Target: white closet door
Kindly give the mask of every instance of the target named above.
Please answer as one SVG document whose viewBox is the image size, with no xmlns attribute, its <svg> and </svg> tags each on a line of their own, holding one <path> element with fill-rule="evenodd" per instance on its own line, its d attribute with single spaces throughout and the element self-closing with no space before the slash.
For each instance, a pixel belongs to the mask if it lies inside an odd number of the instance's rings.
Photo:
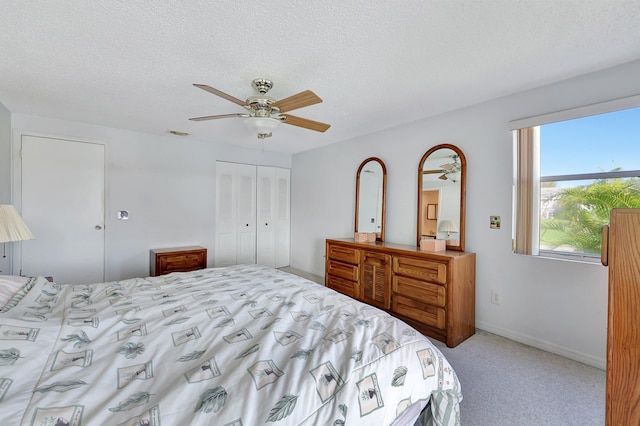
<svg viewBox="0 0 640 426">
<path fill-rule="evenodd" d="M 288 266 L 290 257 L 290 169 L 221 162 L 216 162 L 216 233 L 215 266 L 225 266 L 244 263 L 256 263 L 267 266 L 276 267 Z"/>
<path fill-rule="evenodd" d="M 276 209 L 275 214 L 275 268 L 289 266 L 290 262 L 290 169 L 275 168 L 275 189 L 276 191 L 275 204 Z"/>
<path fill-rule="evenodd" d="M 23 242 L 21 254 L 22 274 L 29 276 L 52 276 L 58 284 L 78 284 L 100 282 L 104 281 L 105 238 L 104 229 L 105 146 L 100 144 L 24 135 L 21 141 L 21 206 L 23 218 L 35 236 L 35 240 Z"/>
<path fill-rule="evenodd" d="M 236 230 L 237 234 L 237 263 L 256 263 L 256 167 L 252 165 L 237 164 L 237 226 Z"/>
<path fill-rule="evenodd" d="M 275 168 L 271 167 L 258 166 L 257 169 L 258 190 L 257 195 L 257 263 L 262 265 L 274 267 L 276 262 L 275 245 L 275 233 L 276 231 L 275 216 L 276 195 Z"/>
<path fill-rule="evenodd" d="M 255 211 L 256 177 L 256 166 L 223 162 L 216 162 L 216 239 L 214 261 L 216 267 L 232 265 L 240 263 L 255 263 L 255 246 L 256 242 Z"/>
</svg>

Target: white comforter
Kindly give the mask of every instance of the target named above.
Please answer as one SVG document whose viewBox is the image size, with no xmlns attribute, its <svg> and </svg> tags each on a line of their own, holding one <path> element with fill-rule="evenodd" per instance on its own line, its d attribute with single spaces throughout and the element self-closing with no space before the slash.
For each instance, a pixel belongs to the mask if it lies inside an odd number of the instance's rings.
<svg viewBox="0 0 640 426">
<path fill-rule="evenodd" d="M 251 264 L 88 285 L 57 285 L 35 277 L 0 313 L 0 425 L 265 425 L 364 425 L 412 424 L 430 400 L 429 415 L 435 424 L 459 425 L 460 386 L 455 373 L 437 348 L 412 328 L 384 312 L 342 295 L 315 283 L 271 268 Z"/>
</svg>

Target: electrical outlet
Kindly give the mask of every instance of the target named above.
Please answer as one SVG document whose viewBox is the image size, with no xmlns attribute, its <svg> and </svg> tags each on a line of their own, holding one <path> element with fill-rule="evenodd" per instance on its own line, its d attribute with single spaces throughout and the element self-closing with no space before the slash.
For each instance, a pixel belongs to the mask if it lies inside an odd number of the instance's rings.
<svg viewBox="0 0 640 426">
<path fill-rule="evenodd" d="M 490 228 L 493 229 L 500 229 L 501 219 L 501 217 L 499 216 L 490 216 Z"/>
<path fill-rule="evenodd" d="M 501 298 L 499 293 L 495 291 L 492 290 L 491 293 L 491 301 L 493 304 L 500 305 L 501 303 Z"/>
</svg>

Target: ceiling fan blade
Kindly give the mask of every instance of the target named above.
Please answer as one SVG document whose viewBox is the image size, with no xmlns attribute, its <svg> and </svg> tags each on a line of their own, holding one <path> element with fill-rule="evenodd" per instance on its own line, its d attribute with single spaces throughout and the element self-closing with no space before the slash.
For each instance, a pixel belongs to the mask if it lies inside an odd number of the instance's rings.
<svg viewBox="0 0 640 426">
<path fill-rule="evenodd" d="M 213 94 L 214 94 L 228 100 L 241 106 L 247 105 L 247 102 L 239 99 L 207 85 L 199 84 L 193 84 L 194 86 Z"/>
<path fill-rule="evenodd" d="M 189 118 L 189 120 L 194 121 L 202 121 L 216 119 L 226 118 L 237 117 L 241 117 L 246 118 L 250 116 L 249 114 L 235 113 L 233 114 L 226 114 L 218 115 L 206 116 L 191 118 Z"/>
<path fill-rule="evenodd" d="M 285 112 L 297 109 L 315 104 L 323 102 L 321 101 L 323 100 L 310 90 L 306 90 L 297 94 L 281 100 L 277 101 L 270 106 L 277 107 L 281 112 Z"/>
<path fill-rule="evenodd" d="M 286 114 L 281 114 L 282 117 L 286 117 L 284 123 L 316 131 L 320 132 L 324 132 L 330 128 L 329 124 L 319 122 Z"/>
<path fill-rule="evenodd" d="M 423 170 L 423 174 L 437 174 L 445 172 L 444 170 Z"/>
</svg>

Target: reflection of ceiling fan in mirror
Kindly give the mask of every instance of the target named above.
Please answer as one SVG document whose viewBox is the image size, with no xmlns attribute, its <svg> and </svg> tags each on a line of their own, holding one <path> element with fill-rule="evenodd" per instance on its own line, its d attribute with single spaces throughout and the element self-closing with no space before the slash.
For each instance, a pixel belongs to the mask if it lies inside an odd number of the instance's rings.
<svg viewBox="0 0 640 426">
<path fill-rule="evenodd" d="M 323 100 L 309 89 L 281 100 L 275 99 L 265 94 L 274 86 L 270 80 L 259 78 L 252 81 L 252 86 L 258 91 L 259 95 L 250 96 L 245 102 L 241 100 L 209 86 L 201 84 L 194 84 L 194 86 L 221 97 L 245 108 L 247 112 L 198 117 L 188 119 L 194 121 L 202 121 L 215 119 L 236 117 L 245 118 L 244 122 L 247 127 L 256 132 L 259 139 L 263 139 L 272 136 L 272 131 L 281 123 L 288 124 L 324 133 L 331 125 L 283 113 L 322 102 Z"/>
<path fill-rule="evenodd" d="M 461 172 L 461 165 L 459 161 L 459 156 L 456 154 L 454 154 L 450 157 L 453 158 L 453 162 L 445 164 L 439 166 L 441 169 L 431 170 L 423 170 L 423 174 L 441 174 L 441 176 L 438 176 L 438 179 L 443 180 L 450 180 L 454 183 L 458 181 L 457 176 L 455 176 Z"/>
</svg>

